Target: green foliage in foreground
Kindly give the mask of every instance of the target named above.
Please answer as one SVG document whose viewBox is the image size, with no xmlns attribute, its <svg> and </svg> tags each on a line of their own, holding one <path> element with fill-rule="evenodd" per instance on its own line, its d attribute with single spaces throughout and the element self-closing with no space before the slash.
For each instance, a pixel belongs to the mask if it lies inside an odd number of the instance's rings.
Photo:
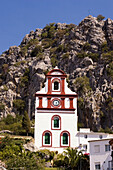
<svg viewBox="0 0 113 170">
<path fill-rule="evenodd" d="M 23 144 L 25 144 L 26 141 L 21 139 L 19 140 L 12 139 L 7 136 L 7 137 L 4 138 L 0 140 L 0 159 L 5 162 L 6 165 L 8 170 L 13 169 L 23 169 L 28 170 L 26 169 L 33 170 L 43 169 L 43 161 L 38 155 L 38 153 L 32 153 L 28 151 L 26 152 L 24 151 Z"/>
<path fill-rule="evenodd" d="M 16 115 L 15 119 L 12 115 L 7 115 L 7 117 L 6 118 L 2 118 L 0 121 L 0 131 L 5 130 L 9 130 L 13 132 L 13 134 L 17 134 L 15 135 L 21 134 L 25 134 L 25 131 L 22 127 L 22 116 Z"/>
<path fill-rule="evenodd" d="M 40 150 L 36 152 L 25 151 L 23 147 L 23 143 L 24 144 L 28 141 L 26 141 L 22 139 L 12 139 L 7 136 L 4 138 L 0 139 L 0 158 L 6 165 L 6 167 L 8 170 L 13 169 L 23 169 L 28 170 L 26 169 L 33 170 L 50 169 L 44 167 L 44 164 L 51 161 L 53 162 L 53 168 L 58 167 L 56 168 L 68 170 L 73 169 L 71 170 L 76 170 L 84 168 L 84 170 L 89 170 L 89 159 L 88 155 L 84 155 L 80 152 L 79 152 L 75 149 L 71 148 L 67 148 L 65 152 L 62 154 L 58 154 L 58 152 L 56 152 L 50 151 L 46 149 L 44 150 Z"/>
</svg>

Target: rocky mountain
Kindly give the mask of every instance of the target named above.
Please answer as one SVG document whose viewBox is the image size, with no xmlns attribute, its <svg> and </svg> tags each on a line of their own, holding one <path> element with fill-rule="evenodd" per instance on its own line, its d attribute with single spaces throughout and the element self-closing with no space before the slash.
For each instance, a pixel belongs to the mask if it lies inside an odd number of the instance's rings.
<svg viewBox="0 0 113 170">
<path fill-rule="evenodd" d="M 32 31 L 24 37 L 20 45 L 11 47 L 0 56 L 0 109 L 1 117 L 5 116 L 8 114 L 16 115 L 14 114 L 22 114 L 25 109 L 31 108 L 32 115 L 34 115 L 35 93 L 36 91 L 40 90 L 43 85 L 44 87 L 45 75 L 46 73 L 57 65 L 61 69 L 65 71 L 68 76 L 67 81 L 69 83 L 69 87 L 74 91 L 78 93 L 78 112 L 79 126 L 85 127 L 89 127 L 93 130 L 100 130 L 100 128 L 106 129 L 107 128 L 112 128 L 113 122 L 113 20 L 109 19 L 103 20 L 90 16 L 89 16 L 81 21 L 79 25 L 70 24 L 52 23 L 46 26 L 42 29 L 37 29 L 34 31 Z M 31 99 L 31 106 L 30 104 L 29 99 Z"/>
</svg>

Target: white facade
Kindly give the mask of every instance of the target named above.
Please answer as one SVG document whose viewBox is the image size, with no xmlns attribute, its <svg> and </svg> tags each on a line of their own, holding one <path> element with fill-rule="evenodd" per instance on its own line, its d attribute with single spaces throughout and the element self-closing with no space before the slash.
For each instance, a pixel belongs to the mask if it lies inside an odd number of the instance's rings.
<svg viewBox="0 0 113 170">
<path fill-rule="evenodd" d="M 112 170 L 110 169 L 111 163 L 111 159 L 112 161 L 111 154 L 111 148 L 109 144 L 110 139 L 104 139 L 100 140 L 95 140 L 89 141 L 90 145 L 90 170 Z"/>
<path fill-rule="evenodd" d="M 69 147 L 74 147 L 78 145 L 76 138 L 77 130 L 77 94 L 71 91 L 67 86 L 66 77 L 65 73 L 57 68 L 55 68 L 46 75 L 46 80 L 45 87 L 40 91 L 36 93 L 36 101 L 35 122 L 35 146 L 40 149 L 44 149 L 46 148 L 54 151 L 56 150 L 60 152 L 62 152 L 66 147 L 71 146 Z M 54 124 L 56 120 L 54 119 L 58 119 L 57 125 Z M 59 127 L 55 127 L 53 126 L 58 126 Z M 49 137 L 46 136 L 48 135 Z M 48 137 L 48 142 L 47 140 Z"/>
</svg>

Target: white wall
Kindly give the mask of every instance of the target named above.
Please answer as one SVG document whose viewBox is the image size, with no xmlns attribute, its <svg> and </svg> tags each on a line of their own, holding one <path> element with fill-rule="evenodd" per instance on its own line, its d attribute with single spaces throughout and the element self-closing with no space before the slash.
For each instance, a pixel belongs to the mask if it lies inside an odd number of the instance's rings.
<svg viewBox="0 0 113 170">
<path fill-rule="evenodd" d="M 60 114 L 54 113 L 56 114 L 52 113 L 35 113 L 35 145 L 39 148 L 43 147 L 42 146 L 42 133 L 46 130 L 47 130 L 51 131 L 52 135 L 52 148 L 56 149 L 57 150 L 59 149 L 60 145 L 60 133 L 65 130 L 69 132 L 70 134 L 70 138 L 71 142 L 70 143 L 71 147 L 73 147 L 77 146 L 77 141 L 75 135 L 76 137 L 77 127 L 77 115 L 75 114 L 66 114 L 58 113 Z M 51 130 L 51 119 L 53 115 L 59 115 L 61 118 L 61 130 Z"/>
<path fill-rule="evenodd" d="M 95 164 L 96 162 L 100 162 L 101 168 L 101 170 L 107 170 L 108 166 L 108 161 L 112 160 L 111 159 L 111 155 L 110 157 L 111 151 L 109 151 L 105 152 L 105 145 L 108 144 L 109 144 L 109 140 L 104 139 L 106 140 L 94 141 L 90 142 L 90 170 L 94 170 L 95 168 Z M 99 145 L 100 147 L 100 151 L 99 153 L 95 153 L 94 145 L 95 147 L 95 145 Z"/>
</svg>

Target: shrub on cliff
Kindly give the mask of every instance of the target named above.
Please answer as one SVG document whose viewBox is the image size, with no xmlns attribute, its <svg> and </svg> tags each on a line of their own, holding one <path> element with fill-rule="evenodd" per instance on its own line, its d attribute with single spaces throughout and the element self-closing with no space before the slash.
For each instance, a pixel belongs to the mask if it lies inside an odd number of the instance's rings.
<svg viewBox="0 0 113 170">
<path fill-rule="evenodd" d="M 101 15 L 99 15 L 98 14 L 97 19 L 99 22 L 103 20 L 105 17 Z"/>
</svg>

